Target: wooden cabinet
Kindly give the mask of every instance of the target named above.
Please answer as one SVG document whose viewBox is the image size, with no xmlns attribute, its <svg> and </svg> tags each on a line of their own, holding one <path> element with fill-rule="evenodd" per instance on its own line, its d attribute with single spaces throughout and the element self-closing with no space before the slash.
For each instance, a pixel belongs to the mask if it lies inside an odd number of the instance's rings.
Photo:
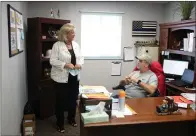
<svg viewBox="0 0 196 136">
<path fill-rule="evenodd" d="M 28 88 L 28 100 L 32 102 L 37 117 L 45 118 L 54 115 L 55 96 L 54 83 L 50 78 L 50 72 L 51 66 L 49 62 L 49 58 L 45 56 L 47 56 L 47 51 L 51 49 L 52 49 L 53 44 L 57 41 L 55 34 L 61 27 L 63 25 L 67 23 L 70 23 L 70 20 L 63 20 L 57 19 L 43 18 L 38 17 L 34 18 L 28 18 L 27 23 L 27 56 Z"/>
<path fill-rule="evenodd" d="M 194 70 L 195 74 L 194 81 L 194 85 L 196 88 L 196 52 L 195 50 L 191 52 L 185 51 L 182 50 L 184 45 L 183 39 L 186 38 L 189 33 L 194 33 L 194 39 L 193 39 L 195 42 L 196 30 L 196 20 L 186 20 L 188 21 L 184 21 L 168 23 L 160 24 L 160 50 L 159 59 L 161 63 L 163 63 L 164 57 L 162 54 L 162 51 L 168 51 L 169 53 L 169 59 L 178 60 L 182 60 L 189 61 L 189 69 Z M 194 48 L 196 48 L 194 42 Z"/>
<path fill-rule="evenodd" d="M 161 47 L 160 45 L 160 50 L 164 50 L 167 49 L 168 45 L 168 29 L 161 29 L 160 32 L 160 43 Z"/>
<path fill-rule="evenodd" d="M 158 61 L 159 55 L 158 51 L 159 53 L 159 47 L 157 46 L 140 46 L 142 47 L 137 47 L 136 50 L 138 56 L 142 54 L 147 53 L 151 56 L 153 61 Z"/>
</svg>

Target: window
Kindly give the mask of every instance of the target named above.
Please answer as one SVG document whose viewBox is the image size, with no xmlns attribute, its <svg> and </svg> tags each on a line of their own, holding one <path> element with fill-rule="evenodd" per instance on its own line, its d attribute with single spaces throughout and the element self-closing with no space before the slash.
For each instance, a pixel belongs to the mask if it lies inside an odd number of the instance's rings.
<svg viewBox="0 0 196 136">
<path fill-rule="evenodd" d="M 85 58 L 90 59 L 114 59 L 121 58 L 121 42 L 122 16 L 119 14 L 93 13 L 82 13 L 81 18 L 81 50 Z"/>
</svg>

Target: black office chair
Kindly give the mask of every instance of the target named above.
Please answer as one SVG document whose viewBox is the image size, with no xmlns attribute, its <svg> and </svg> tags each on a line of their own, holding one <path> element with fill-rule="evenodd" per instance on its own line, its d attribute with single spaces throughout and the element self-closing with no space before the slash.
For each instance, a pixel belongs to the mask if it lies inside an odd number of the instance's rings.
<svg viewBox="0 0 196 136">
<path fill-rule="evenodd" d="M 160 95 L 160 93 L 158 89 L 156 89 L 154 93 L 147 96 L 150 97 L 159 97 Z"/>
</svg>

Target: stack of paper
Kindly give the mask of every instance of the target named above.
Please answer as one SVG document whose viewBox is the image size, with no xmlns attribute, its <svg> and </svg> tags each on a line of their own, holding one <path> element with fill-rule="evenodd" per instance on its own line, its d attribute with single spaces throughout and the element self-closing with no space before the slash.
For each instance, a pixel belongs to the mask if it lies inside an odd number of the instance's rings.
<svg viewBox="0 0 196 136">
<path fill-rule="evenodd" d="M 192 101 L 195 102 L 196 100 L 196 94 L 194 93 L 181 93 L 181 95 L 187 99 Z"/>
<path fill-rule="evenodd" d="M 107 89 L 103 86 L 80 86 L 79 90 L 80 92 L 81 95 L 82 93 L 82 97 L 89 98 L 109 98 L 110 96 L 110 94 Z"/>
<path fill-rule="evenodd" d="M 194 48 L 194 33 L 189 33 L 187 37 L 188 37 L 188 50 L 189 52 L 193 52 Z"/>
<path fill-rule="evenodd" d="M 121 116 L 124 117 L 126 115 L 133 115 L 137 113 L 131 109 L 128 105 L 125 105 L 125 107 L 124 112 L 119 111 L 119 104 L 117 103 L 113 103 L 112 106 L 112 116 L 121 117 Z"/>
<path fill-rule="evenodd" d="M 193 102 L 189 100 L 182 96 L 171 96 L 174 100 L 174 102 L 178 104 L 178 107 L 185 108 L 190 108 L 190 106 Z"/>
<path fill-rule="evenodd" d="M 193 52 L 195 48 L 195 42 L 193 41 L 195 41 L 194 37 L 194 33 L 188 33 L 187 36 L 188 37 L 183 39 L 184 51 Z"/>
<path fill-rule="evenodd" d="M 118 101 L 117 103 L 116 101 L 112 103 L 112 116 L 116 116 L 118 118 L 124 118 L 125 115 L 133 115 L 137 114 L 134 110 L 127 105 L 125 105 L 125 109 L 124 112 L 119 111 L 119 106 Z M 96 106 L 97 105 L 88 105 L 90 106 L 86 106 L 86 110 L 90 111 L 94 109 Z"/>
<path fill-rule="evenodd" d="M 81 86 L 81 93 L 109 93 L 105 87 L 103 86 Z"/>
<path fill-rule="evenodd" d="M 188 44 L 188 38 L 184 38 L 183 41 L 184 51 L 188 51 L 189 47 L 188 46 L 189 42 Z"/>
<path fill-rule="evenodd" d="M 174 100 L 174 102 L 179 103 L 183 103 L 192 104 L 193 102 L 182 96 L 171 96 Z"/>
<path fill-rule="evenodd" d="M 94 94 L 83 94 L 86 95 L 87 98 L 100 99 L 109 99 L 109 96 L 108 96 L 103 93 L 98 93 Z"/>
</svg>

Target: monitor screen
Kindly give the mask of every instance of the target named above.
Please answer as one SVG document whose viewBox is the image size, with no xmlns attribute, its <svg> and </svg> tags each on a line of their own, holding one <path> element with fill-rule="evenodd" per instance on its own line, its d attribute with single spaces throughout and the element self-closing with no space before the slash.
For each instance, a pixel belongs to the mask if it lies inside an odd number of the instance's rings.
<svg viewBox="0 0 196 136">
<path fill-rule="evenodd" d="M 190 62 L 186 61 L 171 60 L 164 60 L 163 67 L 164 73 L 167 74 L 178 75 L 182 76 L 185 69 L 188 69 L 188 63 Z"/>
<path fill-rule="evenodd" d="M 185 69 L 185 70 L 181 79 L 182 80 L 190 84 L 192 84 L 194 79 L 194 71 L 193 70 Z"/>
</svg>

